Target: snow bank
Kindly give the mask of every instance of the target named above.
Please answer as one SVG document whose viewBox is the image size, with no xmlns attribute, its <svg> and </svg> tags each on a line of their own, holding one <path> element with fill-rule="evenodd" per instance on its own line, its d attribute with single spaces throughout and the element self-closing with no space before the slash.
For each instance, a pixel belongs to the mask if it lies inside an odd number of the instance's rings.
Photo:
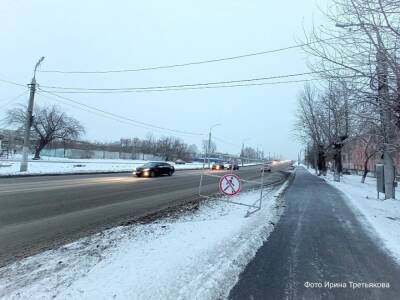
<svg viewBox="0 0 400 300">
<path fill-rule="evenodd" d="M 325 180 L 340 190 L 346 195 L 350 205 L 366 228 L 372 234 L 379 237 L 383 242 L 385 247 L 396 260 L 400 263 L 400 200 L 385 200 L 377 199 L 376 184 L 376 179 L 367 177 L 364 184 L 361 183 L 361 176 L 353 175 L 346 175 L 341 178 L 341 182 L 334 182 L 332 175 L 328 175 Z M 398 187 L 396 191 L 399 198 L 400 190 Z"/>
<path fill-rule="evenodd" d="M 269 190 L 264 200 L 263 208 L 249 217 L 244 218 L 248 208 L 219 201 L 211 201 L 203 202 L 195 213 L 187 213 L 176 218 L 167 218 L 148 224 L 119 227 L 80 240 L 71 244 L 20 261 L 0 269 L 0 298 L 9 299 L 166 299 L 215 299 L 226 298 L 230 290 L 236 282 L 240 273 L 254 256 L 257 250 L 268 237 L 273 228 L 269 222 L 276 222 L 280 212 L 273 194 L 281 192 Z M 260 192 L 252 191 L 236 196 L 235 201 L 251 204 L 258 198 Z"/>
</svg>

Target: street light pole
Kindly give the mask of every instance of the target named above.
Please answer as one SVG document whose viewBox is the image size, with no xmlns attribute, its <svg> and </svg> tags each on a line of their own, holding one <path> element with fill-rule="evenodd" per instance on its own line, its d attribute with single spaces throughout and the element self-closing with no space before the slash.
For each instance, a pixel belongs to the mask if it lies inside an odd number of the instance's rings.
<svg viewBox="0 0 400 300">
<path fill-rule="evenodd" d="M 210 156 L 209 158 L 210 154 L 211 144 L 212 130 L 214 127 L 221 126 L 221 125 L 222 124 L 218 123 L 210 127 L 209 133 L 208 148 L 207 146 L 206 156 L 208 159 L 208 170 L 210 167 Z"/>
<path fill-rule="evenodd" d="M 240 157 L 241 155 L 242 168 L 244 165 L 244 144 L 245 142 L 250 140 L 250 138 L 245 138 L 247 139 L 242 140 L 242 145 L 241 154 Z"/>
<path fill-rule="evenodd" d="M 379 101 L 381 121 L 383 125 L 383 135 L 384 139 L 383 152 L 384 167 L 385 189 L 385 199 L 395 199 L 395 184 L 394 186 L 395 176 L 394 165 L 393 160 L 388 148 L 392 135 L 391 120 L 392 118 L 390 110 L 387 107 L 387 102 L 389 98 L 388 83 L 388 67 L 385 55 L 383 51 L 383 43 L 378 33 L 377 34 L 378 43 L 377 60 L 378 91 L 378 101 Z"/>
<path fill-rule="evenodd" d="M 22 154 L 22 160 L 20 166 L 20 172 L 26 172 L 28 169 L 28 159 L 30 144 L 30 131 L 32 124 L 33 118 L 32 113 L 33 115 L 34 98 L 36 90 L 36 73 L 37 69 L 41 63 L 44 59 L 42 56 L 36 64 L 34 70 L 34 75 L 31 82 L 30 87 L 30 94 L 28 106 L 26 114 L 25 128 L 24 139 Z"/>
</svg>

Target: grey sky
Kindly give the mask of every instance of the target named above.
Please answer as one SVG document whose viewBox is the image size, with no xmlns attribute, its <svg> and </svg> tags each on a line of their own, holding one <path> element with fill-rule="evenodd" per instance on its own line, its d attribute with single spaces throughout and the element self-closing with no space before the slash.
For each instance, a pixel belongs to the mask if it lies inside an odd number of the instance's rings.
<svg viewBox="0 0 400 300">
<path fill-rule="evenodd" d="M 26 84 L 30 81 L 34 64 L 41 55 L 46 57 L 41 69 L 88 70 L 122 69 L 179 63 L 237 55 L 295 45 L 296 38 L 302 37 L 302 23 L 310 24 L 313 16 L 319 15 L 315 0 L 296 1 L 292 0 L 270 1 L 204 1 L 60 1 L 48 0 L 24 1 L 19 0 L 7 1 L 2 0 L 1 17 L 0 78 Z M 288 158 L 296 158 L 299 147 L 292 134 L 297 93 L 303 84 L 291 84 L 220 89 L 103 95 L 81 94 L 65 95 L 76 100 L 115 113 L 161 126 L 188 131 L 207 133 L 210 125 L 222 123 L 214 132 L 216 136 L 231 143 L 216 142 L 219 150 L 238 153 L 243 139 L 249 139 L 245 144 L 261 148 L 266 152 L 279 153 Z M 48 85 L 97 88 L 166 85 L 232 80 L 296 73 L 307 71 L 304 54 L 298 49 L 284 52 L 231 61 L 173 69 L 108 75 L 74 75 L 39 73 L 37 77 L 38 83 L 43 86 Z M 152 130 L 121 123 L 71 107 L 59 101 L 59 105 L 81 121 L 87 128 L 87 139 L 105 141 L 115 140 L 124 137 L 144 137 Z M 20 93 L 20 88 L 0 83 L 0 100 Z M 200 145 L 202 137 L 183 137 L 186 142 Z M 53 103 L 38 94 L 37 103 Z M 26 96 L 12 104 L 27 102 Z M 169 134 L 154 131 L 156 136 Z"/>
</svg>

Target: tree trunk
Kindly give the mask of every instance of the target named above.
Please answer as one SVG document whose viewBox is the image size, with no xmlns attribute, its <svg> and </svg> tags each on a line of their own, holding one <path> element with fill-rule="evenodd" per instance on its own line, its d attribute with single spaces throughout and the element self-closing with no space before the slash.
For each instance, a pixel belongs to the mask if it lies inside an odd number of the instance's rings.
<svg viewBox="0 0 400 300">
<path fill-rule="evenodd" d="M 365 183 L 365 180 L 367 175 L 369 171 L 368 170 L 368 166 L 369 156 L 364 162 L 364 169 L 363 174 L 361 179 L 361 183 Z"/>
<path fill-rule="evenodd" d="M 336 149 L 335 151 L 334 158 L 334 181 L 340 182 L 341 164 L 341 153 L 340 149 Z"/>
<path fill-rule="evenodd" d="M 321 174 L 325 176 L 327 172 L 326 165 L 325 157 L 325 153 L 323 149 L 321 148 L 322 149 L 318 149 L 318 165 L 319 175 L 321 175 Z"/>
<path fill-rule="evenodd" d="M 314 158 L 314 164 L 315 174 L 319 175 L 318 170 L 318 153 L 316 147 L 314 146 L 313 156 Z"/>
<path fill-rule="evenodd" d="M 36 146 L 34 157 L 34 159 L 40 159 L 40 154 L 43 149 L 44 148 L 46 144 L 42 143 L 41 142 L 38 146 L 37 148 Z"/>
</svg>

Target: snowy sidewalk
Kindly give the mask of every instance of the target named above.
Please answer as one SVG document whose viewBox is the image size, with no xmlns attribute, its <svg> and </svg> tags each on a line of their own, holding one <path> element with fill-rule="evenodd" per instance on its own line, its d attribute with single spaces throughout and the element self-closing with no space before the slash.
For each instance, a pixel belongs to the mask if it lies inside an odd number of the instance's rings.
<svg viewBox="0 0 400 300">
<path fill-rule="evenodd" d="M 296 172 L 296 176 L 292 184 L 285 194 L 287 208 L 273 232 L 241 275 L 238 283 L 232 290 L 229 297 L 233 299 L 398 299 L 400 292 L 400 269 L 394 260 L 365 229 L 351 209 L 347 204 L 347 200 L 342 193 L 321 179 L 307 172 L 304 168 L 300 167 Z"/>
<path fill-rule="evenodd" d="M 397 199 L 383 200 L 384 196 L 382 193 L 377 200 L 376 183 L 376 179 L 368 177 L 363 185 L 360 181 L 362 177 L 355 175 L 343 175 L 340 182 L 333 181 L 332 175 L 328 175 L 325 180 L 345 194 L 349 204 L 352 209 L 367 230 L 369 231 L 370 235 L 375 236 L 382 240 L 384 246 L 396 260 L 400 264 L 400 190 L 398 187 L 396 190 Z"/>
</svg>

